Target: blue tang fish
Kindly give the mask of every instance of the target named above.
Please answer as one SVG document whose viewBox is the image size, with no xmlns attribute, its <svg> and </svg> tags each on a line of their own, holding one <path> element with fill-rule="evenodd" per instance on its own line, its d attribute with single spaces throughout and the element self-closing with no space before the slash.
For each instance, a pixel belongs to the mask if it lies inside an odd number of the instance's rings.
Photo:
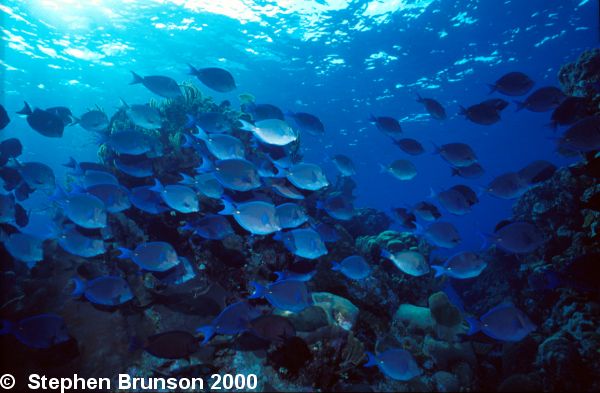
<svg viewBox="0 0 600 393">
<path fill-rule="evenodd" d="M 175 250 L 169 243 L 163 242 L 147 242 L 139 245 L 132 251 L 122 247 L 117 247 L 121 253 L 117 258 L 124 259 L 130 259 L 142 269 L 147 271 L 158 272 L 162 272 L 172 268 L 179 264 L 179 259 Z"/>
<path fill-rule="evenodd" d="M 242 203 L 235 205 L 226 199 L 223 198 L 224 208 L 218 213 L 222 215 L 232 215 L 233 217 L 240 226 L 249 232 L 256 235 L 267 235 L 278 231 L 281 229 L 277 215 L 275 206 L 271 203 L 260 201 L 254 201 Z"/>
<path fill-rule="evenodd" d="M 276 212 L 281 228 L 287 229 L 290 228 L 295 228 L 305 223 L 308 219 L 307 213 L 303 207 L 297 204 L 293 203 L 284 203 L 276 207 Z"/>
<path fill-rule="evenodd" d="M 137 208 L 145 212 L 152 214 L 159 214 L 169 210 L 168 206 L 164 202 L 161 196 L 154 191 L 153 191 L 151 186 L 140 186 L 131 188 L 129 197 L 132 204 Z"/>
<path fill-rule="evenodd" d="M 209 214 L 199 219 L 185 224 L 181 229 L 184 230 L 189 230 L 193 232 L 193 234 L 209 240 L 221 240 L 234 233 L 233 229 L 227 218 L 221 215 Z"/>
<path fill-rule="evenodd" d="M 249 329 L 251 320 L 258 316 L 254 309 L 245 301 L 241 301 L 232 304 L 222 310 L 220 314 L 208 325 L 203 326 L 197 329 L 197 332 L 203 334 L 204 338 L 201 344 L 205 344 L 216 334 L 235 335 L 243 332 Z"/>
<path fill-rule="evenodd" d="M 122 278 L 118 276 L 102 276 L 88 281 L 84 281 L 77 277 L 73 279 L 75 287 L 71 296 L 78 297 L 83 296 L 92 303 L 107 306 L 118 306 L 132 299 L 133 295 L 127 282 Z"/>
<path fill-rule="evenodd" d="M 272 239 L 282 241 L 287 249 L 294 254 L 300 257 L 310 259 L 315 259 L 327 254 L 328 251 L 318 232 L 310 228 L 304 228 L 300 229 L 296 229 L 286 232 L 278 232 Z"/>
<path fill-rule="evenodd" d="M 14 233 L 3 239 L 3 243 L 8 253 L 16 259 L 26 263 L 30 266 L 34 266 L 36 262 L 43 260 L 43 241 L 31 235 L 23 233 Z"/>
<path fill-rule="evenodd" d="M 412 276 L 418 277 L 429 273 L 430 269 L 425 257 L 419 252 L 408 250 L 391 253 L 387 250 L 381 250 L 381 256 L 390 260 L 403 272 Z"/>
<path fill-rule="evenodd" d="M 486 268 L 487 264 L 478 254 L 471 252 L 463 252 L 450 256 L 442 266 L 438 265 L 433 265 L 431 266 L 435 273 L 435 277 L 446 276 L 458 279 L 467 279 L 476 277 Z"/>
<path fill-rule="evenodd" d="M 313 304 L 312 299 L 304 281 L 289 279 L 271 283 L 266 286 L 262 286 L 256 282 L 250 282 L 255 289 L 249 299 L 264 298 L 273 306 L 276 308 L 293 312 L 299 312 Z"/>
<path fill-rule="evenodd" d="M 536 327 L 524 313 L 512 304 L 508 303 L 503 303 L 488 311 L 478 320 L 472 317 L 466 317 L 470 327 L 468 334 L 471 335 L 481 330 L 486 335 L 497 340 L 503 341 L 514 342 L 520 341 L 536 328 Z"/>
<path fill-rule="evenodd" d="M 75 225 L 71 224 L 67 224 L 58 238 L 57 241 L 60 247 L 72 254 L 87 258 L 103 254 L 106 252 L 106 247 L 103 240 L 89 237 L 82 234 L 77 230 Z"/>
<path fill-rule="evenodd" d="M 366 261 L 362 256 L 355 255 L 347 257 L 340 262 L 332 262 L 332 270 L 339 271 L 347 277 L 356 280 L 360 280 L 368 277 L 371 272 L 371 268 Z"/>
<path fill-rule="evenodd" d="M 158 179 L 154 179 L 155 184 L 150 190 L 157 192 L 168 206 L 177 211 L 183 213 L 189 213 L 198 212 L 200 209 L 198 197 L 195 191 L 187 186 L 179 185 L 171 185 L 163 186 Z"/>
<path fill-rule="evenodd" d="M 368 361 L 364 366 L 369 367 L 377 366 L 384 375 L 395 380 L 408 381 L 421 374 L 421 370 L 411 354 L 405 350 L 401 349 L 390 349 L 377 355 L 367 351 Z"/>
<path fill-rule="evenodd" d="M 2 322 L 4 326 L 0 330 L 0 334 L 13 334 L 17 340 L 29 347 L 39 349 L 45 349 L 64 342 L 68 341 L 70 338 L 65 322 L 62 317 L 54 314 L 40 314 L 20 320 L 19 322 L 14 323 L 4 320 Z"/>
</svg>

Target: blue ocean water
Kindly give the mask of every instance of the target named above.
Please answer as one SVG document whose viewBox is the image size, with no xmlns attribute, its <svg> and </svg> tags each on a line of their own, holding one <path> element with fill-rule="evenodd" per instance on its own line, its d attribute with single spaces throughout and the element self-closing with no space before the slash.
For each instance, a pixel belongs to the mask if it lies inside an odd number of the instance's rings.
<svg viewBox="0 0 600 393">
<path fill-rule="evenodd" d="M 590 0 L 467 1 L 417 0 L 356 0 L 258 1 L 162 0 L 144 1 L 6 0 L 0 6 L 0 25 L 3 41 L 0 56 L 0 78 L 2 85 L 0 101 L 11 117 L 11 124 L 0 133 L 0 140 L 17 137 L 23 144 L 22 162 L 37 161 L 50 165 L 62 185 L 69 170 L 62 165 L 72 157 L 79 161 L 98 161 L 98 145 L 93 134 L 77 125 L 66 127 L 62 138 L 46 138 L 30 128 L 24 118 L 16 115 L 26 101 L 33 107 L 67 106 L 76 117 L 99 106 L 111 117 L 119 110 L 121 102 L 144 103 L 163 100 L 141 85 L 130 85 L 132 71 L 142 75 L 165 75 L 180 82 L 191 82 L 217 103 L 228 100 L 233 108 L 240 108 L 240 93 L 252 94 L 259 103 L 272 103 L 285 111 L 308 112 L 318 116 L 326 128 L 324 135 L 300 134 L 302 159 L 322 166 L 331 183 L 338 173 L 329 157 L 340 153 L 352 158 L 356 168 L 355 208 L 374 208 L 390 215 L 393 207 L 408 207 L 456 184 L 467 184 L 479 193 L 479 201 L 466 216 L 455 216 L 441 209 L 445 221 L 455 224 L 463 240 L 455 249 L 440 251 L 446 255 L 482 247 L 481 233 L 492 233 L 497 223 L 512 216 L 515 199 L 500 199 L 483 192 L 487 184 L 498 175 L 518 170 L 535 160 L 547 160 L 561 168 L 578 162 L 582 158 L 557 154 L 556 133 L 549 128 L 550 112 L 516 111 L 511 97 L 489 92 L 489 85 L 508 72 L 521 70 L 535 82 L 535 87 L 560 86 L 557 75 L 561 66 L 577 59 L 582 52 L 598 47 L 598 3 Z M 434 145 L 461 141 L 472 147 L 486 173 L 479 179 L 463 179 L 451 176 L 451 168 L 434 150 Z M 427 152 L 415 157 L 405 154 L 368 120 L 370 115 L 394 117 L 400 121 L 404 136 L 420 140 Z M 488 126 L 478 125 L 459 115 L 460 106 L 469 106 L 489 98 L 504 98 L 511 102 L 498 123 Z M 236 89 L 223 94 L 209 89 L 188 73 L 188 65 L 225 68 L 235 77 Z M 378 169 L 397 159 L 410 159 L 417 168 L 416 178 L 403 182 Z M 440 121 L 433 119 L 416 99 L 418 94 L 438 100 L 445 107 L 448 118 Z M 46 197 L 35 194 L 22 204 L 32 212 L 48 204 Z M 403 230 L 395 221 L 390 228 Z"/>
<path fill-rule="evenodd" d="M 379 163 L 388 163 L 405 155 L 367 121 L 370 113 L 400 118 L 407 137 L 417 138 L 432 152 L 431 143 L 467 142 L 475 149 L 486 172 L 485 177 L 467 184 L 485 186 L 495 175 L 519 169 L 534 159 L 545 159 L 563 165 L 570 162 L 555 154 L 546 114 L 505 111 L 499 124 L 483 128 L 457 115 L 459 105 L 471 105 L 488 96 L 488 85 L 505 73 L 517 69 L 530 75 L 538 85 L 557 85 L 558 67 L 597 43 L 594 1 L 445 2 L 441 1 L 360 1 L 212 2 L 208 1 L 118 2 L 103 1 L 86 4 L 64 1 L 7 2 L 3 7 L 3 101 L 10 113 L 21 109 L 24 99 L 38 107 L 68 105 L 75 115 L 97 105 L 113 114 L 121 98 L 128 102 L 147 102 L 154 94 L 142 88 L 128 86 L 131 73 L 168 75 L 180 81 L 188 79 L 186 63 L 225 67 L 234 74 L 239 88 L 231 94 L 210 93 L 217 100 L 227 99 L 236 104 L 238 92 L 251 92 L 259 102 L 269 102 L 287 110 L 312 112 L 321 118 L 328 132 L 322 137 L 307 136 L 302 148 L 307 161 L 324 162 L 321 158 L 340 153 L 350 156 L 356 163 L 357 205 L 385 210 L 415 203 L 430 195 L 430 189 L 441 190 L 456 183 L 441 158 L 427 154 L 413 159 L 419 173 L 412 182 L 401 182 L 379 171 Z M 2 137 L 18 136 L 24 139 L 25 158 L 51 162 L 58 175 L 66 170 L 59 165 L 70 156 L 83 161 L 96 157 L 96 148 L 84 130 L 69 127 L 61 140 L 49 140 L 30 131 L 24 122 L 16 122 Z M 497 221 L 510 215 L 511 202 L 484 196 L 471 215 L 454 220 L 467 240 L 462 246 L 473 247 L 481 242 L 476 232 L 490 232 Z M 415 98 L 418 93 L 444 102 L 450 117 L 442 122 L 432 121 Z M 334 173 L 331 164 L 325 163 L 326 170 Z"/>
</svg>

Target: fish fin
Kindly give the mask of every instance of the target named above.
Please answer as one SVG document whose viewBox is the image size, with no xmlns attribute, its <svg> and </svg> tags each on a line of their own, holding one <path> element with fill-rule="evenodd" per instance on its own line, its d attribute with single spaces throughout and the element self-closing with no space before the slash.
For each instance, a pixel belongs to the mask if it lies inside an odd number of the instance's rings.
<svg viewBox="0 0 600 393">
<path fill-rule="evenodd" d="M 200 345 L 204 345 L 209 342 L 212 337 L 213 337 L 215 333 L 215 328 L 211 325 L 205 325 L 207 326 L 203 326 L 196 329 L 196 332 L 202 334 L 204 337 Z"/>
<path fill-rule="evenodd" d="M 52 201 L 62 204 L 67 196 L 66 192 L 64 190 L 61 186 L 57 184 L 53 193 L 49 198 Z"/>
<path fill-rule="evenodd" d="M 422 96 L 418 93 L 416 93 L 417 98 L 416 101 L 420 103 L 421 102 L 423 102 L 423 100 Z"/>
<path fill-rule="evenodd" d="M 154 186 L 150 187 L 149 190 L 159 193 L 161 193 L 164 191 L 164 187 L 163 186 L 159 180 L 155 178 L 154 181 Z"/>
<path fill-rule="evenodd" d="M 275 271 L 274 273 L 277 277 L 275 281 L 276 282 L 278 282 L 284 280 L 286 275 L 284 272 L 279 271 Z"/>
<path fill-rule="evenodd" d="M 366 364 L 364 364 L 364 367 L 371 367 L 376 366 L 378 365 L 378 361 L 376 355 L 371 352 L 367 351 L 365 352 L 368 358 Z"/>
<path fill-rule="evenodd" d="M 331 261 L 332 265 L 331 269 L 334 271 L 340 271 L 341 267 L 340 263 L 339 263 L 335 261 Z"/>
<path fill-rule="evenodd" d="M 222 198 L 221 200 L 224 206 L 222 210 L 218 212 L 218 214 L 223 215 L 233 215 L 236 209 L 233 203 L 230 199 L 226 198 Z"/>
<path fill-rule="evenodd" d="M 264 286 L 254 281 L 250 282 L 250 285 L 254 287 L 254 292 L 247 298 L 249 299 L 253 299 L 260 298 L 264 296 L 267 290 L 268 289 Z"/>
<path fill-rule="evenodd" d="M 84 281 L 80 278 L 75 276 L 72 280 L 73 284 L 74 284 L 74 288 L 71 294 L 74 297 L 78 297 L 82 296 L 85 291 L 85 287 L 86 285 Z"/>
<path fill-rule="evenodd" d="M 186 115 L 186 122 L 184 126 L 184 128 L 191 128 L 195 125 L 196 121 L 196 119 L 193 115 L 187 114 Z"/>
<path fill-rule="evenodd" d="M 193 75 L 197 76 L 199 74 L 199 70 L 190 64 L 188 63 L 189 70 L 188 75 Z"/>
<path fill-rule="evenodd" d="M 388 250 L 384 249 L 382 249 L 381 252 L 381 257 L 389 259 L 391 259 L 392 255 Z"/>
<path fill-rule="evenodd" d="M 144 349 L 144 344 L 142 340 L 138 336 L 134 336 L 130 338 L 129 343 L 128 350 L 129 352 L 133 352 Z"/>
<path fill-rule="evenodd" d="M 451 170 L 451 175 L 452 177 L 456 176 L 460 176 L 460 172 L 458 168 L 456 167 L 452 167 L 450 168 Z"/>
<path fill-rule="evenodd" d="M 242 127 L 240 127 L 241 130 L 253 132 L 256 128 L 257 127 L 253 124 L 246 121 L 242 119 L 238 119 L 239 122 L 242 123 Z"/>
<path fill-rule="evenodd" d="M 434 278 L 436 278 L 445 275 L 445 269 L 443 266 L 439 265 L 432 265 L 431 268 L 435 271 L 435 275 Z"/>
<path fill-rule="evenodd" d="M 197 134 L 193 135 L 193 136 L 202 140 L 206 140 L 208 139 L 208 135 L 207 134 L 200 126 L 196 125 Z"/>
<path fill-rule="evenodd" d="M 518 100 L 513 100 L 517 107 L 515 111 L 516 112 L 517 112 L 525 108 L 526 106 L 525 102 L 517 101 Z"/>
<path fill-rule="evenodd" d="M 478 235 L 482 238 L 482 245 L 480 246 L 480 250 L 483 250 L 489 248 L 493 243 L 494 235 L 481 232 L 482 231 L 477 231 Z"/>
<path fill-rule="evenodd" d="M 377 123 L 375 122 L 377 122 L 377 118 L 371 113 L 370 112 L 368 120 L 371 122 Z"/>
<path fill-rule="evenodd" d="M 481 330 L 481 324 L 476 318 L 470 317 L 466 317 L 466 320 L 469 325 L 469 330 L 466 335 L 472 335 L 476 333 Z"/>
<path fill-rule="evenodd" d="M 17 114 L 24 115 L 30 115 L 33 113 L 29 104 L 25 101 L 24 102 L 24 106 L 20 111 L 16 112 Z"/>
<path fill-rule="evenodd" d="M 197 171 L 195 172 L 200 173 L 205 173 L 210 171 L 214 169 L 214 166 L 211 160 L 202 154 L 201 153 L 202 160 L 202 164 L 194 169 Z"/>
<path fill-rule="evenodd" d="M 69 161 L 67 163 L 63 164 L 62 165 L 68 168 L 75 169 L 76 165 L 77 167 L 77 162 L 73 157 L 69 157 Z"/>
<path fill-rule="evenodd" d="M 143 78 L 139 75 L 132 71 L 130 71 L 132 74 L 133 79 L 132 80 L 129 84 L 132 85 L 132 84 L 136 84 L 143 83 Z"/>
<path fill-rule="evenodd" d="M 126 248 L 122 247 L 117 247 L 117 249 L 122 253 L 116 257 L 122 259 L 131 259 L 133 256 L 133 252 L 130 250 Z"/>
<path fill-rule="evenodd" d="M 490 92 L 489 90 L 488 95 L 493 93 L 498 90 L 497 89 L 496 85 L 492 84 L 488 84 L 489 89 L 490 87 Z"/>
<path fill-rule="evenodd" d="M 388 172 L 388 168 L 383 164 L 379 163 L 378 164 L 380 168 L 380 173 L 383 173 Z"/>
<path fill-rule="evenodd" d="M 185 133 L 183 134 L 184 142 L 181 146 L 181 147 L 188 148 L 194 148 L 194 141 L 191 136 Z"/>
<path fill-rule="evenodd" d="M 0 323 L 2 323 L 2 327 L 0 329 L 0 335 L 10 334 L 13 330 L 13 323 L 7 320 L 0 320 Z"/>
<path fill-rule="evenodd" d="M 194 178 L 184 173 L 181 173 L 180 171 L 179 175 L 183 178 L 177 183 L 188 185 L 194 184 Z"/>
<path fill-rule="evenodd" d="M 124 109 L 128 109 L 129 107 L 129 106 L 123 98 L 120 98 L 120 102 L 121 102 L 123 110 Z"/>
<path fill-rule="evenodd" d="M 466 108 L 461 105 L 459 105 L 459 110 L 458 114 L 462 116 L 466 116 L 467 115 L 467 111 Z"/>
<path fill-rule="evenodd" d="M 430 142 L 434 148 L 432 154 L 437 155 L 441 153 L 441 147 L 436 144 L 435 142 L 431 141 Z"/>
</svg>

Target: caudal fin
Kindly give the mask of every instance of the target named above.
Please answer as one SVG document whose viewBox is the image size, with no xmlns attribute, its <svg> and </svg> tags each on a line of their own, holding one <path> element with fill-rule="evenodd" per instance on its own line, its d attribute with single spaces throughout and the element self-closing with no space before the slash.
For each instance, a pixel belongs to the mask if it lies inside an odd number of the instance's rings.
<svg viewBox="0 0 600 393">
<path fill-rule="evenodd" d="M 85 291 L 85 282 L 81 279 L 79 277 L 75 277 L 72 279 L 73 285 L 74 283 L 74 288 L 71 294 L 74 297 L 78 297 L 82 296 Z"/>
<path fill-rule="evenodd" d="M 368 358 L 366 364 L 364 364 L 364 367 L 370 367 L 377 366 L 377 357 L 372 353 L 368 351 L 365 352 Z"/>
<path fill-rule="evenodd" d="M 196 329 L 196 332 L 202 334 L 204 338 L 200 345 L 202 345 L 206 344 L 213 337 L 215 333 L 215 328 L 211 325 L 206 325 Z"/>
<path fill-rule="evenodd" d="M 475 318 L 471 317 L 467 317 L 466 320 L 469 325 L 469 330 L 466 335 L 472 335 L 480 331 L 481 329 L 481 323 Z"/>
<path fill-rule="evenodd" d="M 497 88 L 495 84 L 488 84 L 488 86 L 490 89 L 488 93 L 488 95 L 493 93 L 498 90 L 497 89 Z"/>
<path fill-rule="evenodd" d="M 16 112 L 17 114 L 24 115 L 30 115 L 33 113 L 30 106 L 29 105 L 25 100 L 24 102 L 24 106 L 20 111 Z"/>
<path fill-rule="evenodd" d="M 253 281 L 249 284 L 254 287 L 254 292 L 247 298 L 250 299 L 254 299 L 263 297 L 266 292 L 266 287 L 254 281 Z"/>
<path fill-rule="evenodd" d="M 432 265 L 431 268 L 435 271 L 435 275 L 434 278 L 436 278 L 444 275 L 445 273 L 445 269 L 443 266 L 439 265 Z"/>
<path fill-rule="evenodd" d="M 197 68 L 188 63 L 189 70 L 188 74 L 191 75 L 198 75 L 199 72 Z"/>
<path fill-rule="evenodd" d="M 132 84 L 136 84 L 143 83 L 143 78 L 139 75 L 132 71 L 130 71 L 132 74 L 133 79 L 132 80 L 129 84 L 132 85 Z"/>
</svg>

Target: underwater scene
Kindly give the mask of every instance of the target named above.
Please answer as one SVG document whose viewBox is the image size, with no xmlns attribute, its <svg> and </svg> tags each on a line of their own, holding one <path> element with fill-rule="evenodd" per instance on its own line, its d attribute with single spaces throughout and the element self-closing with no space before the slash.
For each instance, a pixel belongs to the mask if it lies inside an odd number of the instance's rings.
<svg viewBox="0 0 600 393">
<path fill-rule="evenodd" d="M 432 392 L 600 391 L 600 34 L 598 1 L 580 0 L 4 0 L 0 8 L 0 390 L 87 391 Z"/>
</svg>

